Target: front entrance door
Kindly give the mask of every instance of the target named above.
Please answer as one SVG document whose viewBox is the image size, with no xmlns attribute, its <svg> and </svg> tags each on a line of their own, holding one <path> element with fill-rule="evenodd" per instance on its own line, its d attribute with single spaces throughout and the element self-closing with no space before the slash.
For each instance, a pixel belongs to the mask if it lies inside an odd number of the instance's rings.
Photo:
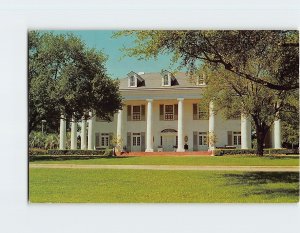
<svg viewBox="0 0 300 233">
<path fill-rule="evenodd" d="M 141 150 L 141 135 L 138 133 L 133 133 L 132 140 L 132 151 L 135 152 L 140 152 Z"/>
<path fill-rule="evenodd" d="M 174 148 L 173 148 L 176 144 L 176 136 L 171 134 L 169 135 L 162 135 L 162 143 L 163 151 L 174 151 Z"/>
</svg>

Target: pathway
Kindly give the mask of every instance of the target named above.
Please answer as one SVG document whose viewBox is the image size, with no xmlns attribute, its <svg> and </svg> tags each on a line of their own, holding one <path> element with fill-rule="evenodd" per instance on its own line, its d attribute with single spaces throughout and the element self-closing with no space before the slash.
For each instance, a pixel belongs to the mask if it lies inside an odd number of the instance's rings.
<svg viewBox="0 0 300 233">
<path fill-rule="evenodd" d="M 254 171 L 275 172 L 299 172 L 299 166 L 204 166 L 199 166 L 177 165 L 94 165 L 72 164 L 30 164 L 29 167 L 32 168 L 52 168 L 75 169 L 124 169 L 147 170 L 186 170 L 209 171 Z"/>
</svg>

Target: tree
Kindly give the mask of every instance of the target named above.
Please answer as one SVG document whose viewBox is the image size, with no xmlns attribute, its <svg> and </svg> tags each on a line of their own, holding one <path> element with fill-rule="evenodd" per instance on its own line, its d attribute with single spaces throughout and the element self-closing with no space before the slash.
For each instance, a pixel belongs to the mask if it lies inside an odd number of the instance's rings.
<svg viewBox="0 0 300 233">
<path fill-rule="evenodd" d="M 225 118 L 242 114 L 249 117 L 252 121 L 256 133 L 257 147 L 257 155 L 263 155 L 264 143 L 267 134 L 276 119 L 284 117 L 286 113 L 295 113 L 298 111 L 296 106 L 291 100 L 291 96 L 295 95 L 298 91 L 273 90 L 257 83 L 246 79 L 240 80 L 238 76 L 228 71 L 221 66 L 212 68 L 212 67 L 203 66 L 198 72 L 205 73 L 207 86 L 203 94 L 203 98 L 201 104 L 208 106 L 209 101 L 213 100 L 216 111 L 221 111 Z M 254 63 L 252 67 L 248 67 L 249 70 L 256 69 L 258 76 L 264 75 L 264 69 Z"/>
<path fill-rule="evenodd" d="M 187 67 L 191 73 L 198 68 L 199 62 L 212 65 L 221 66 L 226 70 L 235 75 L 240 79 L 245 79 L 262 85 L 275 90 L 289 90 L 298 89 L 299 71 L 299 36 L 298 31 L 266 30 L 239 31 L 235 30 L 225 31 L 216 31 L 212 30 L 206 31 L 196 31 L 192 30 L 186 31 L 122 31 L 115 34 L 115 37 L 124 36 L 135 36 L 135 46 L 130 48 L 124 48 L 123 51 L 130 56 L 136 56 L 142 59 L 147 59 L 151 57 L 156 57 L 161 53 L 173 53 L 173 62 L 180 61 L 182 66 Z M 258 75 L 245 68 L 254 61 L 266 69 L 268 76 L 267 80 L 264 76 L 258 76 Z"/>
<path fill-rule="evenodd" d="M 38 129 L 42 119 L 47 119 L 47 128 L 56 131 L 58 127 L 60 115 L 64 114 L 67 119 L 71 119 L 73 115 L 77 121 L 83 117 L 88 118 L 88 112 L 92 111 L 99 117 L 110 122 L 111 117 L 117 110 L 122 108 L 121 103 L 122 100 L 118 88 L 118 81 L 110 79 L 106 72 L 105 63 L 107 58 L 102 52 L 94 49 L 87 48 L 81 40 L 72 34 L 62 35 L 55 35 L 52 33 L 42 33 L 35 31 L 30 31 L 28 38 L 28 55 L 29 61 L 28 65 L 29 113 L 29 122 L 28 126 L 29 132 Z"/>
</svg>

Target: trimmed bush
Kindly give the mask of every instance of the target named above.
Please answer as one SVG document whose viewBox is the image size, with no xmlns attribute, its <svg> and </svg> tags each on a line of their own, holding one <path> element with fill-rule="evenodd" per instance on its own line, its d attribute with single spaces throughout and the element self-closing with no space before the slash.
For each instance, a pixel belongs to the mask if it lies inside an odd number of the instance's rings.
<svg viewBox="0 0 300 233">
<path fill-rule="evenodd" d="M 80 156 L 93 155 L 109 156 L 112 155 L 112 150 L 108 149 L 106 150 L 48 150 L 48 154 L 50 155 L 59 156 L 78 155 Z"/>
<path fill-rule="evenodd" d="M 214 155 L 216 156 L 229 155 L 238 155 L 236 154 L 243 155 L 254 155 L 256 154 L 256 150 L 254 149 L 217 149 L 214 151 Z M 275 149 L 269 148 L 271 149 L 264 149 L 264 154 L 266 155 L 271 154 L 269 155 L 280 154 L 297 154 L 299 153 L 297 149 Z"/>
<path fill-rule="evenodd" d="M 48 154 L 48 150 L 43 149 L 39 148 L 29 148 L 29 152 L 28 150 L 30 156 L 33 155 L 44 155 Z"/>
</svg>

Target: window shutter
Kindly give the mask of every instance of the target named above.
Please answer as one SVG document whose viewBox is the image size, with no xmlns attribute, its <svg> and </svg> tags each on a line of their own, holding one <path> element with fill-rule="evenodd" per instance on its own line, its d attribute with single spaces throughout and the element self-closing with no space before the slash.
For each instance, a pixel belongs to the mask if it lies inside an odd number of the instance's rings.
<svg viewBox="0 0 300 233">
<path fill-rule="evenodd" d="M 141 132 L 141 150 L 142 152 L 145 151 L 145 132 Z"/>
<path fill-rule="evenodd" d="M 112 145 L 113 135 L 112 131 L 110 134 L 109 132 L 109 147 Z"/>
<path fill-rule="evenodd" d="M 131 150 L 131 132 L 127 132 L 127 151 L 130 152 Z"/>
<path fill-rule="evenodd" d="M 164 120 L 164 106 L 162 103 L 160 106 L 160 120 Z"/>
<path fill-rule="evenodd" d="M 198 119 L 197 115 L 198 117 L 197 110 L 197 104 L 193 104 L 193 120 L 197 120 Z"/>
<path fill-rule="evenodd" d="M 141 105 L 141 120 L 144 121 L 145 121 L 145 105 Z"/>
<path fill-rule="evenodd" d="M 228 131 L 227 133 L 228 141 L 228 146 L 232 146 L 232 131 Z"/>
<path fill-rule="evenodd" d="M 194 131 L 193 134 L 193 151 L 198 151 L 198 132 Z"/>
<path fill-rule="evenodd" d="M 95 145 L 96 147 L 100 147 L 100 133 L 98 132 L 99 133 L 95 133 L 95 141 L 96 139 Z"/>
<path fill-rule="evenodd" d="M 178 104 L 175 104 L 174 107 L 174 119 L 177 120 L 178 120 Z"/>
<path fill-rule="evenodd" d="M 127 121 L 131 121 L 131 105 L 127 105 Z"/>
</svg>

